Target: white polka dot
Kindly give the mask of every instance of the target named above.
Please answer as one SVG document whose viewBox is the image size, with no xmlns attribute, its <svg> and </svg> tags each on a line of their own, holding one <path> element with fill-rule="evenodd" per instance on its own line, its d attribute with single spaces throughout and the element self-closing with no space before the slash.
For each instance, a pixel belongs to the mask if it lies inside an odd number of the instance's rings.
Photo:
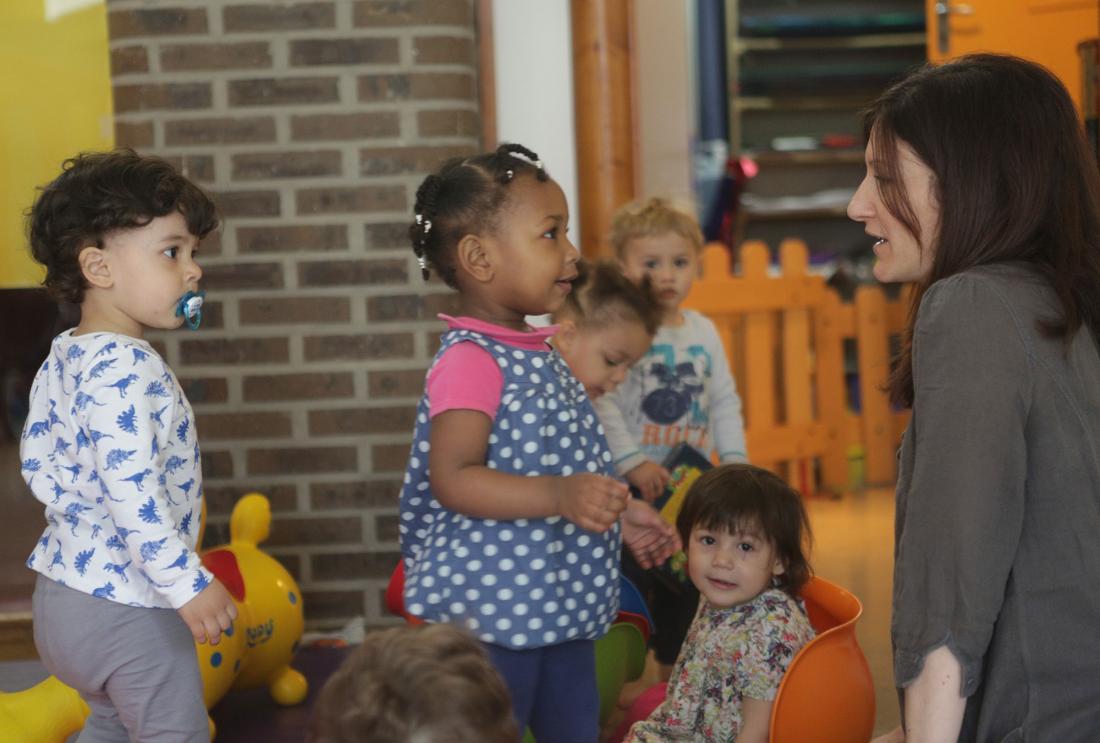
<svg viewBox="0 0 1100 743">
<path fill-rule="evenodd" d="M 560 627 L 564 627 L 568 625 L 570 621 L 570 617 L 567 615 L 560 615 L 555 619 L 556 624 Z"/>
<path fill-rule="evenodd" d="M 523 557 L 529 554 L 530 550 L 528 546 L 523 544 L 517 544 L 514 549 L 514 554 L 518 557 Z"/>
<path fill-rule="evenodd" d="M 548 631 L 544 633 L 543 638 L 544 642 L 548 644 L 552 644 L 556 642 L 557 638 L 557 634 L 552 631 Z"/>
<path fill-rule="evenodd" d="M 541 571 L 545 566 L 546 562 L 541 558 L 535 558 L 531 563 L 531 569 L 537 571 Z"/>
<path fill-rule="evenodd" d="M 481 614 L 486 616 L 490 616 L 496 613 L 497 609 L 495 604 L 489 603 L 485 603 L 487 604 L 482 604 L 479 610 Z"/>
<path fill-rule="evenodd" d="M 531 532 L 531 539 L 534 541 L 543 541 L 546 537 L 546 532 L 541 529 L 536 529 Z"/>
<path fill-rule="evenodd" d="M 420 452 L 425 453 L 429 451 L 430 446 L 429 441 L 423 440 L 418 443 L 418 448 Z"/>
<path fill-rule="evenodd" d="M 491 433 L 489 437 L 489 443 L 492 444 L 496 444 L 499 440 L 496 434 L 495 433 Z"/>
<path fill-rule="evenodd" d="M 574 564 L 579 560 L 576 554 L 570 551 L 565 558 L 567 563 Z"/>
<path fill-rule="evenodd" d="M 480 596 L 479 590 L 471 588 L 465 592 L 465 598 L 469 601 L 473 602 L 478 600 Z"/>
<path fill-rule="evenodd" d="M 524 357 L 523 353 L 519 349 L 514 349 L 512 352 L 512 357 L 518 360 L 522 360 Z"/>
<path fill-rule="evenodd" d="M 454 614 L 461 615 L 465 610 L 465 604 L 456 601 L 456 602 L 451 603 L 449 609 Z"/>
<path fill-rule="evenodd" d="M 593 583 L 596 587 L 600 587 L 604 586 L 607 582 L 606 577 L 602 575 L 598 575 L 593 579 Z M 579 591 L 582 589 L 578 588 L 577 590 Z"/>
<path fill-rule="evenodd" d="M 573 468 L 569 465 L 563 465 L 560 474 L 563 476 L 567 476 L 573 474 Z"/>
<path fill-rule="evenodd" d="M 584 599 L 586 604 L 592 605 L 596 602 L 597 598 L 595 594 L 590 592 L 585 595 Z"/>
<path fill-rule="evenodd" d="M 510 571 L 514 569 L 515 565 L 514 561 L 508 558 L 503 558 L 498 564 L 498 568 L 502 571 Z"/>
<path fill-rule="evenodd" d="M 487 544 L 484 548 L 484 554 L 488 557 L 493 557 L 498 553 L 499 549 L 495 544 Z"/>
<path fill-rule="evenodd" d="M 447 565 L 441 565 L 438 571 L 440 577 L 445 578 L 449 577 L 452 571 L 451 567 Z"/>
<path fill-rule="evenodd" d="M 469 538 L 472 542 L 476 543 L 480 543 L 483 538 L 483 534 L 479 531 L 472 531 Z"/>
<path fill-rule="evenodd" d="M 544 611 L 549 614 L 552 614 L 558 610 L 558 603 L 555 601 L 547 601 L 544 607 Z"/>
<path fill-rule="evenodd" d="M 410 469 L 418 469 L 421 465 L 420 460 L 415 456 L 410 456 L 409 461 L 409 465 Z"/>
<path fill-rule="evenodd" d="M 526 645 L 528 639 L 526 635 L 522 633 L 517 633 L 512 636 L 511 640 L 512 644 L 518 646 L 522 646 Z"/>
<path fill-rule="evenodd" d="M 469 554 L 469 550 L 465 547 L 461 546 L 454 550 L 455 556 L 460 559 L 465 559 Z"/>
<path fill-rule="evenodd" d="M 527 605 L 521 602 L 513 605 L 512 610 L 513 614 L 517 616 L 523 616 L 527 614 L 529 609 Z"/>
<path fill-rule="evenodd" d="M 525 586 L 529 584 L 530 578 L 525 574 L 520 573 L 516 575 L 513 580 L 515 584 L 519 586 Z"/>
<path fill-rule="evenodd" d="M 523 449 L 525 453 L 532 454 L 538 451 L 539 445 L 536 441 L 530 441 L 524 444 Z"/>
<path fill-rule="evenodd" d="M 499 532 L 498 537 L 502 541 L 509 541 L 514 537 L 513 532 L 507 529 L 504 529 Z"/>
<path fill-rule="evenodd" d="M 513 465 L 515 469 L 519 469 L 522 468 L 523 463 L 522 459 L 516 457 L 513 461 Z"/>
<path fill-rule="evenodd" d="M 577 601 L 573 598 L 567 598 L 564 603 L 566 609 L 570 611 L 574 611 L 577 607 Z M 583 589 L 579 581 L 573 583 L 574 591 L 579 591 Z"/>
<path fill-rule="evenodd" d="M 543 623 L 541 617 L 532 617 L 527 623 L 529 629 L 533 630 L 537 630 L 541 628 Z"/>
<path fill-rule="evenodd" d="M 496 621 L 495 625 L 497 630 L 502 631 L 506 631 L 510 629 L 512 625 L 511 620 L 506 617 L 501 617 Z"/>
<path fill-rule="evenodd" d="M 530 596 L 532 600 L 537 601 L 541 600 L 545 594 L 545 591 L 541 588 L 536 588 L 531 591 Z"/>
<path fill-rule="evenodd" d="M 591 539 L 590 535 L 585 534 L 581 534 L 577 539 L 578 546 L 582 547 L 586 546 L 590 543 Z"/>
<path fill-rule="evenodd" d="M 535 423 L 537 419 L 536 415 L 532 413 L 528 412 L 522 416 L 522 421 L 526 424 L 530 425 Z"/>
<path fill-rule="evenodd" d="M 409 605 L 408 613 L 419 616 L 424 612 L 425 608 L 422 604 L 416 603 Z"/>
<path fill-rule="evenodd" d="M 429 575 L 423 575 L 420 580 L 420 584 L 425 587 L 430 587 L 434 585 L 435 580 L 433 576 Z"/>
<path fill-rule="evenodd" d="M 492 586 L 497 583 L 497 579 L 495 575 L 491 574 L 487 574 L 481 577 L 481 583 L 486 586 Z"/>
<path fill-rule="evenodd" d="M 468 571 L 473 572 L 479 571 L 482 566 L 481 560 L 472 560 L 467 563 L 466 567 Z"/>
<path fill-rule="evenodd" d="M 513 373 L 518 376 L 524 374 L 524 369 L 522 365 L 516 364 L 512 367 Z"/>
<path fill-rule="evenodd" d="M 456 585 L 462 585 L 466 582 L 466 576 L 460 573 L 456 573 L 452 579 L 452 583 Z"/>
</svg>

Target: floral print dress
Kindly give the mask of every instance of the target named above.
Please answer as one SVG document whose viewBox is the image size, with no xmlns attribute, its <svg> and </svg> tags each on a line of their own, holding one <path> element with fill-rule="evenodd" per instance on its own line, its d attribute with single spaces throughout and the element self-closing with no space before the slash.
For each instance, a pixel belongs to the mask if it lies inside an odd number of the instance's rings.
<svg viewBox="0 0 1100 743">
<path fill-rule="evenodd" d="M 813 638 L 814 632 L 800 602 L 778 589 L 768 589 L 749 602 L 727 609 L 715 608 L 703 599 L 673 670 L 666 699 L 646 720 L 638 722 L 631 729 L 624 743 L 653 743 L 667 741 L 732 742 L 737 737 L 742 723 L 742 699 L 746 697 L 768 701 L 774 699 L 786 668 L 801 648 Z"/>
</svg>

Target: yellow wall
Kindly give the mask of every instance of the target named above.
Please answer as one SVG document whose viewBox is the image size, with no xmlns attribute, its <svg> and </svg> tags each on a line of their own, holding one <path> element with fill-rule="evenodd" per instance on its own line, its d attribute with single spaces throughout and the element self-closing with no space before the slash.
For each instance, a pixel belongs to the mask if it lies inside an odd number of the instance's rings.
<svg viewBox="0 0 1100 743">
<path fill-rule="evenodd" d="M 37 286 L 43 273 L 30 257 L 25 242 L 23 215 L 34 199 L 35 187 L 50 181 L 57 173 L 62 160 L 80 151 L 107 149 L 113 146 L 112 112 L 106 10 L 103 0 L 3 0 L 0 4 L 0 90 L 3 94 L 3 110 L 0 114 L 0 288 Z"/>
</svg>

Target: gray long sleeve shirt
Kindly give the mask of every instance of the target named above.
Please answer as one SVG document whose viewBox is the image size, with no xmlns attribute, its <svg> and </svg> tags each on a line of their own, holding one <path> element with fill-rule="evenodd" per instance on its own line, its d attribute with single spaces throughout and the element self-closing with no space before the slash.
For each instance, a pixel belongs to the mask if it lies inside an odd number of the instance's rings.
<svg viewBox="0 0 1100 743">
<path fill-rule="evenodd" d="M 904 688 L 918 676 L 926 653 L 946 643 L 963 665 L 962 693 L 968 697 L 961 741 L 1100 741 L 1100 354 L 1088 328 L 1081 328 L 1068 348 L 1063 339 L 1044 337 L 1036 322 L 1060 317 L 1060 303 L 1044 279 L 1021 264 L 1000 264 L 969 270 L 936 283 L 922 299 L 913 341 L 914 408 L 902 445 L 897 497 L 893 636 L 897 685 Z"/>
</svg>

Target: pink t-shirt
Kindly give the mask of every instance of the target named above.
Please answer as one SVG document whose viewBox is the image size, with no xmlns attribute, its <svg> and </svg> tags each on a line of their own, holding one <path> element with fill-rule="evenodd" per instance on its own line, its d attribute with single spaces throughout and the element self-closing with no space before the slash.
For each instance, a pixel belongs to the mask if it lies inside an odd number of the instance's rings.
<svg viewBox="0 0 1100 743">
<path fill-rule="evenodd" d="M 503 377 L 498 364 L 492 355 L 478 344 L 471 342 L 459 342 L 445 351 L 428 374 L 426 385 L 429 403 L 429 416 L 433 417 L 448 410 L 465 409 L 483 412 L 491 419 L 495 419 L 503 386 Z M 449 330 L 465 329 L 479 333 L 507 345 L 527 350 L 548 350 L 547 340 L 557 332 L 558 326 L 554 325 L 519 331 L 469 317 L 456 317 L 440 314 L 439 318 L 447 322 Z"/>
</svg>

